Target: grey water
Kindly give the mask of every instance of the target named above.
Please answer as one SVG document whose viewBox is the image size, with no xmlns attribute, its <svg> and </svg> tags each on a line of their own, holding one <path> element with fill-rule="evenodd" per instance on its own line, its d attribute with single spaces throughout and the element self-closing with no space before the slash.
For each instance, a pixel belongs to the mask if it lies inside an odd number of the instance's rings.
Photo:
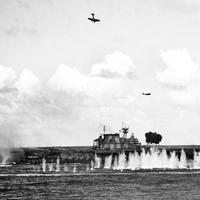
<svg viewBox="0 0 200 200">
<path fill-rule="evenodd" d="M 73 199 L 71 200 L 80 199 L 91 200 L 95 199 L 100 200 L 106 199 L 111 200 L 130 200 L 134 199 L 139 200 L 172 199 L 200 199 L 200 170 L 143 170 L 129 171 L 103 170 L 81 170 L 78 165 L 76 172 L 71 171 L 71 172 L 62 171 L 62 166 L 60 166 L 60 171 L 42 172 L 44 171 L 33 170 L 33 166 L 14 166 L 9 167 L 0 167 L 0 200 L 18 199 L 22 200 L 33 199 L 44 200 L 48 199 L 50 200 Z"/>
</svg>

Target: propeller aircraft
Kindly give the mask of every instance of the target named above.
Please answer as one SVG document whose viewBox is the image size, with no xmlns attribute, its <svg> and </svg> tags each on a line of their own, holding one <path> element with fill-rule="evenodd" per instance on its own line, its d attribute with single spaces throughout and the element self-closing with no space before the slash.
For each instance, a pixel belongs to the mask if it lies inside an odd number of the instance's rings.
<svg viewBox="0 0 200 200">
<path fill-rule="evenodd" d="M 95 18 L 94 19 L 94 15 L 96 14 L 92 13 L 91 12 L 92 18 L 89 18 L 87 19 L 95 23 L 96 22 L 100 22 L 100 20 Z"/>
<path fill-rule="evenodd" d="M 142 93 L 142 95 L 151 95 L 151 93 Z"/>
</svg>

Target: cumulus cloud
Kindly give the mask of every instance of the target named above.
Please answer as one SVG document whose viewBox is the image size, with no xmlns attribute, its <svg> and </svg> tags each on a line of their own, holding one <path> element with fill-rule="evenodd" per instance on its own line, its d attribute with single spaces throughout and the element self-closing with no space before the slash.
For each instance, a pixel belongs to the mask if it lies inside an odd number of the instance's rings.
<svg viewBox="0 0 200 200">
<path fill-rule="evenodd" d="M 14 70 L 13 70 L 10 68 L 4 67 L 0 65 L 0 88 L 4 87 L 5 86 L 10 85 L 8 84 L 16 78 L 16 74 L 15 74 Z"/>
<path fill-rule="evenodd" d="M 15 86 L 19 91 L 19 92 L 23 94 L 23 93 L 28 94 L 33 94 L 38 91 L 40 90 L 40 82 L 38 78 L 38 77 L 35 76 L 30 70 L 24 69 L 21 74 L 19 78 L 15 84 Z"/>
<path fill-rule="evenodd" d="M 49 80 L 48 84 L 51 88 L 52 87 L 57 90 L 68 90 L 83 91 L 85 88 L 86 81 L 86 77 L 83 73 L 79 72 L 79 70 L 75 68 L 71 68 L 63 64 L 59 66 L 58 65 L 56 72 Z"/>
<path fill-rule="evenodd" d="M 193 62 L 189 53 L 187 49 L 179 49 L 175 50 L 163 51 L 161 53 L 161 57 L 162 57 L 165 64 L 167 65 L 167 70 L 166 68 L 163 72 L 157 71 L 156 72 L 156 77 L 157 81 L 163 84 L 174 86 L 186 87 L 194 77 L 196 77 L 198 73 L 198 65 Z"/>
<path fill-rule="evenodd" d="M 69 67 L 63 64 L 58 67 L 54 75 L 49 79 L 48 86 L 53 89 L 58 90 L 82 92 L 99 100 L 106 97 L 113 97 L 121 99 L 119 102 L 131 102 L 132 98 L 130 94 L 125 98 L 124 98 L 129 91 L 132 85 L 132 81 L 130 78 L 134 74 L 135 67 L 130 57 L 119 52 L 115 52 L 117 53 L 110 54 L 105 57 L 106 62 L 96 64 L 92 66 L 91 71 L 88 75 L 83 74 L 77 69 Z"/>
<path fill-rule="evenodd" d="M 102 63 L 98 63 L 92 66 L 91 74 L 89 75 L 94 76 L 99 76 L 108 78 L 119 77 L 132 77 L 135 69 L 135 67 L 130 57 L 121 53 L 122 52 L 115 52 L 115 53 L 107 55 L 106 54 L 105 60 L 106 61 Z"/>
<path fill-rule="evenodd" d="M 199 88 L 200 80 L 200 73 L 198 65 L 193 62 L 191 57 L 187 49 L 183 48 L 185 49 L 178 49 L 174 50 L 164 51 L 161 52 L 161 56 L 163 60 L 167 67 L 163 72 L 159 71 L 156 71 L 156 80 L 168 89 L 166 92 L 167 93 L 170 100 L 172 102 L 177 105 L 182 106 L 190 106 L 198 103 L 200 101 L 198 101 L 200 97 L 199 92 L 200 94 L 200 86 Z"/>
<path fill-rule="evenodd" d="M 172 101 L 178 105 L 185 106 L 190 106 L 195 104 L 196 103 L 197 103 L 196 95 L 190 90 L 182 91 L 177 91 L 172 90 L 168 91 L 169 96 Z"/>
<path fill-rule="evenodd" d="M 171 138 L 177 129 L 171 130 L 171 126 L 176 127 L 177 119 L 176 114 L 180 118 L 178 122 L 182 123 L 180 127 L 187 121 L 179 113 L 175 113 L 174 108 L 168 105 L 169 97 L 175 102 L 180 105 L 189 105 L 184 113 L 192 115 L 188 110 L 198 100 L 195 96 L 199 88 L 192 88 L 191 82 L 185 90 L 173 90 L 173 84 L 172 88 L 164 91 L 159 90 L 159 87 L 155 89 L 155 94 L 148 97 L 141 96 L 141 82 L 137 82 L 138 80 L 130 78 L 129 73 L 134 73 L 135 67 L 130 59 L 121 54 L 112 54 L 105 58 L 105 63 L 99 64 L 99 68 L 92 67 L 91 72 L 86 75 L 82 73 L 77 69 L 68 67 L 67 65 L 60 65 L 47 83 L 48 87 L 42 87 L 39 80 L 30 70 L 24 69 L 17 81 L 14 84 L 15 73 L 13 70 L 5 68 L 4 76 L 0 80 L 1 85 L 0 90 L 0 125 L 2 124 L 7 132 L 0 132 L 0 137 L 10 145 L 36 146 L 53 145 L 90 145 L 93 139 L 98 137 L 98 133 L 102 130 L 103 125 L 110 126 L 109 131 L 118 131 L 122 121 L 130 125 L 132 129 L 141 142 L 144 137 L 144 133 L 149 130 L 159 132 L 158 123 L 160 127 L 160 133 L 166 138 Z M 163 55 L 163 59 L 171 73 L 177 74 L 181 69 L 178 58 L 176 62 L 170 62 L 172 58 L 167 54 Z M 195 76 L 196 65 L 190 60 L 185 60 L 192 66 L 191 70 L 187 69 L 188 65 L 184 65 L 185 70 L 181 77 L 190 76 Z M 177 106 L 181 113 L 183 107 Z M 16 138 L 19 138 L 17 142 L 13 143 Z M 166 84 L 164 77 L 162 81 Z M 114 59 L 120 62 L 115 63 Z M 19 98 L 22 96 L 29 98 Z M 175 83 L 173 78 L 172 82 Z"/>
<path fill-rule="evenodd" d="M 87 82 L 86 89 L 85 93 L 94 97 L 100 98 L 100 96 L 114 97 L 119 98 L 128 92 L 130 84 L 128 82 L 121 79 L 109 79 L 96 76 L 94 77 L 88 77 Z"/>
<path fill-rule="evenodd" d="M 171 11 L 182 12 L 187 12 L 185 13 L 192 12 L 190 13 L 194 12 L 198 12 L 200 9 L 200 2 L 197 0 L 174 0 L 162 1 L 158 0 L 159 4 L 163 7 L 163 10 Z"/>
<path fill-rule="evenodd" d="M 132 102 L 133 102 L 133 98 L 132 94 L 134 91 L 134 79 L 131 79 L 134 77 L 135 71 L 136 66 L 133 63 L 132 59 L 128 56 L 120 52 L 114 52 L 113 54 L 109 54 L 105 56 L 105 62 L 95 64 L 92 66 L 90 74 L 87 76 L 86 89 L 86 93 L 95 97 L 98 97 L 98 99 L 102 97 L 111 97 L 112 99 L 113 104 L 116 104 L 113 102 L 117 101 L 122 104 L 128 104 Z M 107 104 L 109 102 L 108 98 L 107 100 Z"/>
<path fill-rule="evenodd" d="M 143 116 L 138 119 L 133 119 L 134 109 L 141 103 L 141 99 L 137 100 L 138 96 L 142 97 L 141 93 L 136 96 L 139 84 L 136 85 L 137 80 L 130 78 L 129 73 L 134 73 L 135 67 L 130 59 L 121 53 L 116 56 L 116 54 L 106 57 L 106 66 L 99 64 L 101 71 L 95 73 L 91 67 L 91 73 L 85 74 L 81 73 L 78 69 L 71 68 L 64 64 L 57 67 L 56 71 L 48 81 L 48 87 L 41 86 L 39 80 L 30 70 L 24 69 L 16 82 L 9 86 L 3 86 L 0 90 L 0 110 L 1 114 L 0 119 L 0 123 L 8 122 L 5 126 L 10 126 L 10 123 L 14 129 L 16 125 L 16 137 L 20 138 L 19 145 L 33 146 L 56 145 L 89 145 L 92 140 L 97 137 L 99 132 L 104 124 L 111 126 L 113 131 L 117 131 L 120 125 L 122 120 L 124 120 L 131 125 L 132 120 L 134 124 L 138 120 L 143 122 Z M 106 71 L 110 73 L 106 78 L 103 74 Z M 9 142 L 12 142 L 12 136 L 7 138 Z M 141 106 L 140 111 L 146 106 Z M 115 63 L 114 59 L 120 62 Z M 76 140 L 79 136 L 79 141 Z M 21 96 L 26 98 L 20 98 Z M 97 133 L 96 137 L 94 133 Z"/>
<path fill-rule="evenodd" d="M 133 103 L 134 101 L 134 99 L 132 95 L 128 94 L 123 97 L 124 98 L 119 99 L 119 102 L 126 105 L 130 103 Z"/>
</svg>

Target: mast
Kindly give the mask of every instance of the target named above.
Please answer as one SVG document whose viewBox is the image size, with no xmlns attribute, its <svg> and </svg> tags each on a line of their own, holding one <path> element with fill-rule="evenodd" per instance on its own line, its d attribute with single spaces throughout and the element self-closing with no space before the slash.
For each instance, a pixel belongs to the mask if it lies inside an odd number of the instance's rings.
<svg viewBox="0 0 200 200">
<path fill-rule="evenodd" d="M 104 124 L 103 132 L 105 135 L 106 128 L 105 130 L 105 126 Z"/>
</svg>

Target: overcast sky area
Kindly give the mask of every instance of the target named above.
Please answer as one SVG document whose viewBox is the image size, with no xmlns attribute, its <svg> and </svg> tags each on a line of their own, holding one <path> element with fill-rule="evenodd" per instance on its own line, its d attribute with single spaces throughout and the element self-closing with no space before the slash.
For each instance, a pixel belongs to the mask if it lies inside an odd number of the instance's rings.
<svg viewBox="0 0 200 200">
<path fill-rule="evenodd" d="M 73 146 L 92 145 L 94 140 L 103 132 L 103 125 L 106 125 L 106 133 L 114 133 L 119 132 L 123 122 L 130 126 L 130 132 L 136 136 L 145 145 L 145 133 L 150 131 L 160 133 L 163 137 L 161 144 L 166 145 L 181 144 L 185 145 L 200 144 L 200 1 L 196 0 L 104 0 L 98 1 L 92 0 L 0 0 L 0 134 L 1 146 Z M 91 17 L 91 13 L 95 13 L 95 17 L 102 20 L 96 24 L 86 18 Z M 151 96 L 143 96 L 142 92 L 151 92 Z"/>
</svg>

